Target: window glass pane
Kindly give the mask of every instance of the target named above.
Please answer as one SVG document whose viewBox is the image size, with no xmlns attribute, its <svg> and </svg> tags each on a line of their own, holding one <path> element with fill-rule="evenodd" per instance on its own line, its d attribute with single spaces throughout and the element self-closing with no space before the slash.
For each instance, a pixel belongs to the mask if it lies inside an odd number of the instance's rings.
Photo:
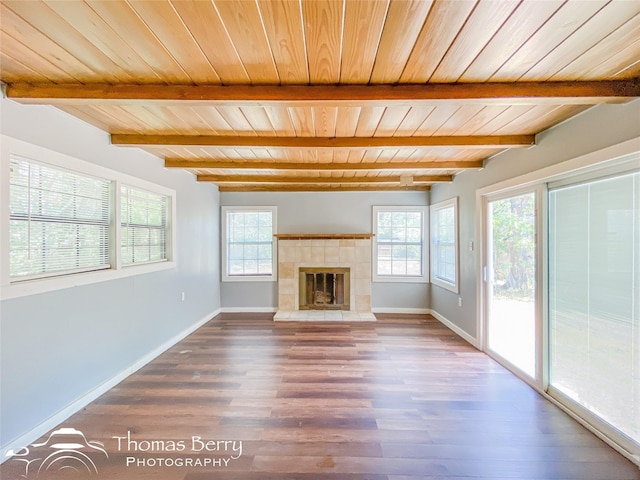
<svg viewBox="0 0 640 480">
<path fill-rule="evenodd" d="M 9 209 L 10 213 L 9 235 L 10 239 L 10 278 L 17 279 L 53 274 L 63 274 L 70 271 L 109 268 L 108 248 L 109 232 L 110 184 L 108 180 L 91 177 L 56 167 L 37 163 L 20 157 L 12 157 L 10 163 Z"/>
<path fill-rule="evenodd" d="M 167 223 L 169 200 L 168 196 L 142 190 L 125 185 L 121 186 L 121 251 L 123 264 L 167 260 L 166 240 L 168 227 Z"/>
<path fill-rule="evenodd" d="M 132 263 L 133 261 L 133 248 L 130 246 L 126 246 L 121 249 L 122 260 L 121 258 L 123 264 Z"/>
<path fill-rule="evenodd" d="M 392 258 L 396 260 L 402 260 L 406 259 L 407 253 L 407 247 L 404 245 L 393 245 L 392 250 Z"/>
<path fill-rule="evenodd" d="M 640 313 L 640 177 L 640 173 L 629 174 L 556 189 L 549 192 L 549 264 L 550 377 L 551 385 L 607 422 L 634 441 L 640 443 Z"/>
<path fill-rule="evenodd" d="M 258 231 L 259 231 L 257 226 L 253 226 L 249 225 L 245 227 L 244 235 L 244 239 L 242 239 L 246 242 L 256 242 L 259 240 Z"/>
<path fill-rule="evenodd" d="M 244 274 L 249 275 L 253 275 L 258 274 L 258 263 L 256 259 L 245 259 L 244 264 Z"/>
<path fill-rule="evenodd" d="M 394 226 L 392 229 L 392 240 L 393 242 L 404 243 L 407 241 L 406 228 L 403 226 Z"/>
<path fill-rule="evenodd" d="M 419 228 L 408 228 L 407 231 L 407 242 L 414 243 L 420 243 L 421 241 L 421 229 Z"/>
<path fill-rule="evenodd" d="M 256 212 L 247 212 L 243 214 L 244 219 L 244 223 L 245 225 L 250 227 L 254 227 L 259 225 L 259 214 Z"/>
<path fill-rule="evenodd" d="M 422 214 L 419 212 L 407 212 L 407 226 L 410 227 L 416 227 L 420 228 L 422 225 Z"/>
<path fill-rule="evenodd" d="M 407 273 L 406 262 L 403 260 L 396 260 L 392 261 L 392 274 L 395 275 L 406 275 Z"/>
<path fill-rule="evenodd" d="M 258 237 L 258 241 L 262 243 L 262 242 L 271 243 L 273 235 L 272 229 L 271 225 L 266 227 L 262 226 L 260 228 L 259 226 Z"/>
<path fill-rule="evenodd" d="M 391 233 L 392 231 L 390 227 L 379 227 L 377 233 L 376 233 L 379 242 L 387 242 L 391 241 L 392 237 Z"/>
<path fill-rule="evenodd" d="M 392 221 L 392 213 L 390 212 L 379 212 L 378 215 L 378 226 L 379 228 L 383 227 L 387 227 L 387 228 L 391 227 Z"/>
<path fill-rule="evenodd" d="M 422 266 L 420 261 L 408 261 L 406 262 L 407 266 L 407 274 L 410 275 L 422 275 Z"/>
<path fill-rule="evenodd" d="M 231 227 L 230 234 L 230 238 L 229 238 L 231 242 L 243 242 L 245 238 L 244 231 L 245 231 L 244 226 L 236 226 L 232 228 Z"/>
<path fill-rule="evenodd" d="M 152 245 L 150 248 L 150 261 L 158 261 L 163 259 L 164 257 L 165 252 L 163 247 L 158 245 Z"/>
<path fill-rule="evenodd" d="M 230 260 L 228 261 L 229 269 L 229 275 L 243 275 L 244 273 L 244 263 L 242 259 L 238 260 Z"/>
<path fill-rule="evenodd" d="M 396 226 L 405 227 L 406 225 L 406 216 L 407 218 L 406 212 L 392 212 L 392 226 Z"/>
<path fill-rule="evenodd" d="M 242 244 L 234 243 L 229 245 L 229 252 L 228 254 L 230 259 L 233 260 L 241 259 L 243 258 L 244 250 L 244 245 Z"/>
<path fill-rule="evenodd" d="M 391 261 L 390 260 L 380 259 L 380 257 L 377 264 L 378 266 L 378 272 L 377 270 L 378 275 L 391 275 L 392 271 L 391 265 Z"/>
<path fill-rule="evenodd" d="M 408 245 L 406 248 L 406 257 L 407 259 L 420 262 L 421 261 L 422 253 L 422 247 L 418 245 Z"/>
<path fill-rule="evenodd" d="M 271 245 L 269 244 L 260 244 L 258 247 L 258 258 L 265 260 L 268 260 L 270 264 L 273 254 L 273 250 Z"/>
<path fill-rule="evenodd" d="M 258 264 L 258 274 L 263 275 L 271 275 L 273 271 L 273 265 L 271 260 L 263 260 L 261 259 Z"/>
<path fill-rule="evenodd" d="M 258 258 L 258 245 L 256 244 L 245 244 L 244 247 L 244 258 L 254 260 Z"/>
</svg>

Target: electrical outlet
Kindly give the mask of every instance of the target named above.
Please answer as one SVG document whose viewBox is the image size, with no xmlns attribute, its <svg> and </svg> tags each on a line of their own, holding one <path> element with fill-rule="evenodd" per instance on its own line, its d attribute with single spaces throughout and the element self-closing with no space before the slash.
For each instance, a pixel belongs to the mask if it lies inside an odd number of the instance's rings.
<svg viewBox="0 0 640 480">
<path fill-rule="evenodd" d="M 458 306 L 461 307 L 462 307 L 462 297 L 458 297 Z"/>
</svg>

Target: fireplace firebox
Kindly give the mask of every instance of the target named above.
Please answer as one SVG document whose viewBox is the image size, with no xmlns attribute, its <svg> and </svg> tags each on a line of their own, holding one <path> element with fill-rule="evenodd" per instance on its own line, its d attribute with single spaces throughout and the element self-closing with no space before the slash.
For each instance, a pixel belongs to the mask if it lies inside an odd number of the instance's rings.
<svg viewBox="0 0 640 480">
<path fill-rule="evenodd" d="M 327 267 L 315 268 L 304 267 L 299 269 L 299 310 L 350 310 L 350 268 L 329 268 Z"/>
</svg>

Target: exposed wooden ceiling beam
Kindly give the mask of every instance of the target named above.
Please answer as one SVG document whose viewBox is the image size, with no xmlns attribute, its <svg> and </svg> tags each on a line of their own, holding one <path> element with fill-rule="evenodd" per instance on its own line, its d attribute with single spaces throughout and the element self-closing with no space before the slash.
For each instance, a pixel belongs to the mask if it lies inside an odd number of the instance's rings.
<svg viewBox="0 0 640 480">
<path fill-rule="evenodd" d="M 195 135 L 148 135 L 126 134 L 111 134 L 111 144 L 122 146 L 142 146 L 146 147 L 161 146 L 205 146 L 235 148 L 353 148 L 359 149 L 376 148 L 433 147 L 464 147 L 489 148 L 502 147 L 506 148 L 527 147 L 535 144 L 535 135 L 471 136 L 430 136 L 366 137 L 273 137 L 237 136 Z"/>
<path fill-rule="evenodd" d="M 439 170 L 462 169 L 474 169 L 483 168 L 484 164 L 483 160 L 465 161 L 436 161 L 384 162 L 356 163 L 312 163 L 282 162 L 271 160 L 262 161 L 236 162 L 226 160 L 204 159 L 187 160 L 167 158 L 164 163 L 166 168 L 196 169 L 253 170 L 282 170 L 305 171 L 309 170 L 318 171 L 376 171 L 391 170 L 395 171 L 404 170 Z"/>
<path fill-rule="evenodd" d="M 421 183 L 442 183 L 454 181 L 452 175 L 434 175 L 412 176 L 403 177 L 397 176 L 353 177 L 306 177 L 275 175 L 198 175 L 197 180 L 201 182 L 226 183 L 241 183 L 245 184 L 256 183 L 287 183 L 310 184 L 320 184 L 385 183 L 399 183 L 406 179 L 410 184 Z"/>
<path fill-rule="evenodd" d="M 394 186 L 381 184 L 371 185 L 340 185 L 336 186 L 326 185 L 285 184 L 284 184 L 264 184 L 260 185 L 232 186 L 222 185 L 218 187 L 220 192 L 330 192 L 353 191 L 429 191 L 431 187 L 427 185 L 409 186 Z"/>
<path fill-rule="evenodd" d="M 211 104 L 240 106 L 247 105 L 298 104 L 325 102 L 331 104 L 342 104 L 369 102 L 413 105 L 423 101 L 485 101 L 507 100 L 511 103 L 540 103 L 545 99 L 563 103 L 594 104 L 640 96 L 640 78 L 620 80 L 590 81 L 469 83 L 374 85 L 273 85 L 253 86 L 243 85 L 223 86 L 219 85 L 85 84 L 38 84 L 16 83 L 8 85 L 6 91 L 7 96 L 23 103 L 76 104 L 110 101 L 119 102 L 162 102 L 168 104 L 187 101 Z"/>
</svg>

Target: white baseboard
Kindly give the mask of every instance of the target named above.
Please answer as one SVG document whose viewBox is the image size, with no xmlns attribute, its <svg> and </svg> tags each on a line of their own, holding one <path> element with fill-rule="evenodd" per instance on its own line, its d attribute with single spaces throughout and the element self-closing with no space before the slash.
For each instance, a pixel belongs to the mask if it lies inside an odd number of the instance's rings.
<svg viewBox="0 0 640 480">
<path fill-rule="evenodd" d="M 7 459 L 7 452 L 11 450 L 16 451 L 32 443 L 53 428 L 61 423 L 138 370 L 212 319 L 220 313 L 222 309 L 217 309 L 196 322 L 139 359 L 134 363 L 80 397 L 26 433 L 0 447 L 0 464 Z"/>
<path fill-rule="evenodd" d="M 434 310 L 430 310 L 431 315 L 432 315 L 444 325 L 446 326 L 461 337 L 466 341 L 479 350 L 481 350 L 478 339 L 473 337 L 469 334 L 453 323 L 445 317 Z"/>
<path fill-rule="evenodd" d="M 383 307 L 379 308 L 372 308 L 372 313 L 393 314 L 430 314 L 431 310 L 427 308 L 388 308 Z"/>
<path fill-rule="evenodd" d="M 224 307 L 220 309 L 222 313 L 274 313 L 278 311 L 277 307 Z"/>
</svg>

